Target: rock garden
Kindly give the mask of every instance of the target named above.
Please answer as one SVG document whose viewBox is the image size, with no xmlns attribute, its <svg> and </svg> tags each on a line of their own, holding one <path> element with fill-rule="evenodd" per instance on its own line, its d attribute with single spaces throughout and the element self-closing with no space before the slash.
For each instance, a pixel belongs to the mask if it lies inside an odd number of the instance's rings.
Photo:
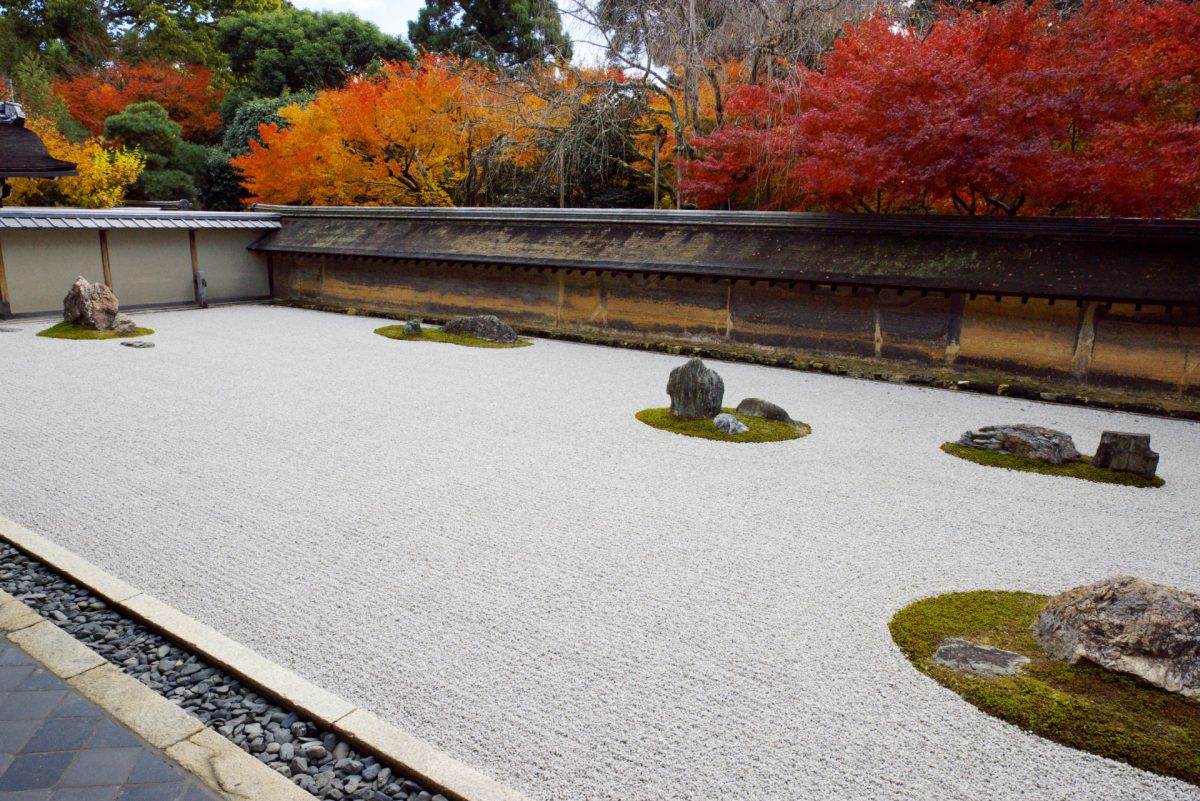
<svg viewBox="0 0 1200 801">
<path fill-rule="evenodd" d="M 983 465 L 1137 487 L 1160 487 L 1166 482 L 1156 474 L 1160 454 L 1150 449 L 1150 434 L 1104 431 L 1094 457 L 1080 455 L 1070 435 L 1063 432 L 1027 424 L 989 426 L 965 432 L 957 442 L 942 444 L 942 450 L 951 455 Z"/>
<path fill-rule="evenodd" d="M 724 383 L 720 375 L 706 366 L 700 358 L 692 358 L 687 363 L 671 370 L 666 392 L 671 398 L 671 407 L 645 409 L 636 414 L 637 419 L 654 428 L 682 435 L 728 442 L 769 442 L 796 439 L 811 434 L 811 426 L 793 419 L 783 408 L 771 402 L 755 398 L 746 398 L 735 408 L 723 407 Z"/>
<path fill-rule="evenodd" d="M 487 348 L 510 348 L 523 347 L 532 344 L 529 340 L 520 338 L 511 327 L 493 315 L 455 317 L 439 329 L 425 326 L 418 320 L 411 320 L 401 324 L 379 327 L 374 333 L 388 338 L 407 341 L 447 343 L 470 347 Z"/>
<path fill-rule="evenodd" d="M 71 287 L 64 299 L 64 321 L 39 333 L 38 336 L 59 339 L 92 340 L 142 337 L 155 333 L 151 329 L 137 326 L 129 316 L 120 312 L 118 299 L 109 287 L 102 283 L 92 283 L 80 276 Z M 154 345 L 148 343 L 136 343 L 143 347 Z"/>
<path fill-rule="evenodd" d="M 1200 784 L 1200 595 L 1133 577 L 1113 577 L 1051 597 L 1021 592 L 986 591 L 955 593 L 918 601 L 896 613 L 889 626 L 896 642 L 913 665 L 982 710 L 1056 742 L 1118 760 L 1152 772 Z"/>
</svg>

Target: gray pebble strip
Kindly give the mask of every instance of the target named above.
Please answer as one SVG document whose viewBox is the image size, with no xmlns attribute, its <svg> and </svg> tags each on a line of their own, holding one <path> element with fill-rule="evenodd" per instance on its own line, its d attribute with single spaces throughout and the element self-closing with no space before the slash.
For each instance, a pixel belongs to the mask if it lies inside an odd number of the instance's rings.
<svg viewBox="0 0 1200 801">
<path fill-rule="evenodd" d="M 449 801 L 443 795 L 430 793 L 414 782 L 398 775 L 374 757 L 361 755 L 334 734 L 253 692 L 235 679 L 184 650 L 157 633 L 109 608 L 104 601 L 8 544 L 0 542 L 0 587 L 32 608 L 134 678 L 168 698 L 208 726 L 318 798 L 333 801 Z"/>
</svg>

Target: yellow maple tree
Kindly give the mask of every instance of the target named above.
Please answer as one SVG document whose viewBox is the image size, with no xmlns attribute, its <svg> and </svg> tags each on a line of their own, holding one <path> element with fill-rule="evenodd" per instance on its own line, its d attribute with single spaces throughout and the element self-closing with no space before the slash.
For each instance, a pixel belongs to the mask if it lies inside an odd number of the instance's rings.
<svg viewBox="0 0 1200 801">
<path fill-rule="evenodd" d="M 5 204 L 16 206 L 70 206 L 86 208 L 108 208 L 122 205 L 129 189 L 137 180 L 145 166 L 145 158 L 137 151 L 124 148 L 106 148 L 99 137 L 91 137 L 79 143 L 70 142 L 57 128 L 50 118 L 34 117 L 26 120 L 26 127 L 38 135 L 53 157 L 77 164 L 78 175 L 55 179 L 11 179 L 12 192 Z"/>
</svg>

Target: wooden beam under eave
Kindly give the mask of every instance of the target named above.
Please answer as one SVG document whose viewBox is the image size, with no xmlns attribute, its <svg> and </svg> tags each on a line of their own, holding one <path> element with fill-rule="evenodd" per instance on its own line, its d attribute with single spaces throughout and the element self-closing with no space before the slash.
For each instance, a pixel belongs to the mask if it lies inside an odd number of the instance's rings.
<svg viewBox="0 0 1200 801">
<path fill-rule="evenodd" d="M 102 262 L 102 266 L 104 283 L 110 290 L 114 291 L 110 263 L 107 233 L 105 229 L 98 230 Z"/>
</svg>

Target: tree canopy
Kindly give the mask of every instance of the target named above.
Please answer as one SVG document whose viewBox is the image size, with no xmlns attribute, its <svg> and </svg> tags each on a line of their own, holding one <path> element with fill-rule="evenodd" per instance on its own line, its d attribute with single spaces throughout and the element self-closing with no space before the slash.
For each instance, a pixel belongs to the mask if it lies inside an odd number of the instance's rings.
<svg viewBox="0 0 1200 801">
<path fill-rule="evenodd" d="M 506 68 L 545 62 L 570 61 L 573 46 L 563 30 L 558 5 L 548 0 L 427 0 L 416 21 L 409 22 L 409 38 L 414 46 L 432 53 L 446 53 L 468 60 L 479 61 Z"/>
</svg>

